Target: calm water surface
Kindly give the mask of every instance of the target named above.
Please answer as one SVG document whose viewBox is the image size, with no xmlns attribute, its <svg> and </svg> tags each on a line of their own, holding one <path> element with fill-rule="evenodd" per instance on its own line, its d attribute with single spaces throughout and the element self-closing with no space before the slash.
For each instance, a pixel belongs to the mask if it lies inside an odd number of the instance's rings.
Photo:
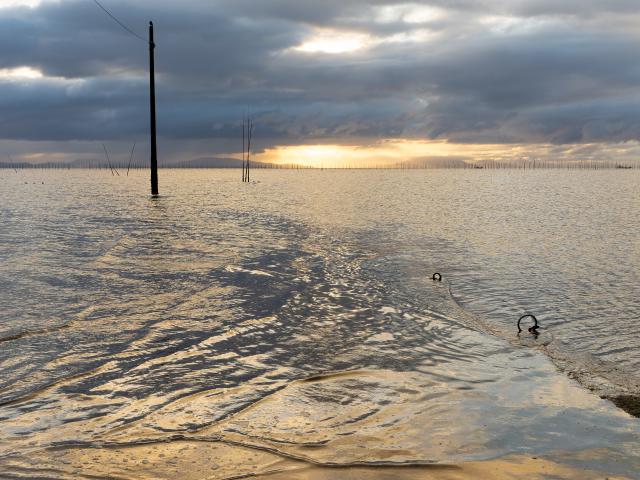
<svg viewBox="0 0 640 480">
<path fill-rule="evenodd" d="M 379 478 L 376 468 L 404 467 L 403 476 L 432 464 L 460 465 L 515 457 L 521 477 L 600 478 L 604 473 L 633 479 L 640 469 L 640 423 L 599 396 L 639 395 L 640 339 L 636 326 L 640 315 L 640 176 L 637 172 L 495 171 L 256 171 L 254 184 L 241 184 L 237 170 L 161 171 L 161 198 L 150 200 L 145 171 L 118 178 L 99 171 L 4 171 L 0 172 L 0 478 L 176 478 L 236 478 L 268 472 L 288 478 L 318 478 L 321 468 L 362 468 L 360 478 Z M 540 337 L 516 336 L 515 321 L 524 312 L 536 313 L 543 327 Z M 443 283 L 429 279 L 435 270 L 444 274 Z"/>
</svg>

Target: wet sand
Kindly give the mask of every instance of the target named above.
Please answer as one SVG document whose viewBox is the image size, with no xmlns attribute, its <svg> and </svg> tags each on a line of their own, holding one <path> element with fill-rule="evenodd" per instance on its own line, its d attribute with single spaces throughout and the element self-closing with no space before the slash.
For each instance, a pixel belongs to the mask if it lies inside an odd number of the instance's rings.
<svg viewBox="0 0 640 480">
<path fill-rule="evenodd" d="M 389 465 L 339 465 L 325 466 L 291 458 L 266 451 L 221 442 L 175 441 L 144 445 L 116 446 L 101 448 L 59 448 L 32 457 L 30 464 L 9 459 L 0 462 L 0 474 L 9 471 L 17 477 L 24 475 L 33 478 L 96 478 L 121 479 L 179 479 L 184 480 L 261 478 L 273 480 L 446 480 L 490 479 L 494 480 L 537 479 L 627 479 L 632 477 L 609 475 L 588 466 L 613 453 L 599 450 L 576 453 L 559 453 L 553 458 L 517 455 L 487 461 L 467 462 L 459 464 Z M 584 461 L 585 467 L 570 466 L 566 463 L 567 459 Z"/>
<path fill-rule="evenodd" d="M 12 422 L 13 441 L 0 443 L 0 478 L 44 478 L 67 479 L 86 478 L 142 480 L 161 479 L 222 479 L 259 478 L 304 480 L 471 479 L 631 479 L 629 472 L 640 469 L 635 429 L 624 427 L 624 414 L 605 415 L 610 410 L 602 400 L 566 382 L 567 393 L 558 393 L 556 407 L 546 390 L 545 412 L 529 402 L 522 411 L 504 406 L 489 410 L 474 401 L 479 392 L 463 392 L 454 397 L 443 396 L 434 389 L 427 394 L 417 385 L 418 374 L 363 370 L 319 375 L 295 381 L 218 421 L 195 427 L 195 416 L 213 416 L 218 408 L 239 395 L 246 396 L 246 388 L 204 392 L 177 400 L 144 416 L 135 412 L 149 408 L 138 404 L 121 411 L 130 421 L 97 417 L 54 426 L 59 411 L 22 412 L 19 422 Z M 67 409 L 72 401 L 87 400 L 66 395 Z M 497 426 L 489 416 L 504 416 Z M 20 428 L 27 428 L 30 434 L 21 439 Z M 33 436 L 35 426 L 46 431 Z M 531 385 L 535 378 L 527 376 L 526 384 Z M 587 405 L 596 417 L 587 416 Z M 574 407 L 564 407 L 560 403 L 572 403 Z M 530 397 L 541 399 L 540 391 Z M 513 428 L 509 421 L 521 426 Z"/>
</svg>

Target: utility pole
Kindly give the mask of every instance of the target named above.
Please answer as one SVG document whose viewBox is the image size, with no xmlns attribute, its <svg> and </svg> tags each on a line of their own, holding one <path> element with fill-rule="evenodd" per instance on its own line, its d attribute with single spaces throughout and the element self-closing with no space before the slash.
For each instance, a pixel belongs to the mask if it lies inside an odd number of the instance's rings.
<svg viewBox="0 0 640 480">
<path fill-rule="evenodd" d="M 150 124 L 151 146 L 151 157 L 150 161 L 151 173 L 151 193 L 154 197 L 159 195 L 158 188 L 157 157 L 156 132 L 156 104 L 155 95 L 154 48 L 155 50 L 153 24 L 150 20 L 149 25 L 149 55 L 150 77 Z"/>
</svg>

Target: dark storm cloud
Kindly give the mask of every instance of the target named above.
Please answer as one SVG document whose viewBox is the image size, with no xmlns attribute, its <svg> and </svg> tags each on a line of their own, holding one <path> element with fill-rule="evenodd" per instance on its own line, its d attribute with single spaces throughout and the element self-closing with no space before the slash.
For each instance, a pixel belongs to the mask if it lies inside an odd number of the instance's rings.
<svg viewBox="0 0 640 480">
<path fill-rule="evenodd" d="M 281 0 L 155 1 L 128 2 L 104 0 L 105 5 L 144 37 L 149 17 L 157 24 L 158 107 L 160 132 L 166 140 L 197 141 L 210 139 L 225 147 L 237 136 L 238 119 L 249 104 L 257 117 L 263 146 L 315 141 L 403 137 L 487 143 L 544 143 L 613 142 L 637 139 L 640 133 L 640 55 L 639 36 L 632 27 L 639 19 L 636 1 L 552 0 L 437 0 L 411 3 L 386 0 L 322 1 Z M 0 139 L 46 141 L 130 139 L 144 135 L 147 128 L 146 83 L 147 45 L 123 31 L 89 0 L 44 1 L 38 8 L 0 8 L 0 70 L 26 66 L 42 70 L 45 78 L 25 80 L 0 77 Z M 320 29 L 365 34 L 369 44 L 355 52 L 333 55 L 292 50 Z M 419 9 L 431 5 L 434 15 Z"/>
</svg>

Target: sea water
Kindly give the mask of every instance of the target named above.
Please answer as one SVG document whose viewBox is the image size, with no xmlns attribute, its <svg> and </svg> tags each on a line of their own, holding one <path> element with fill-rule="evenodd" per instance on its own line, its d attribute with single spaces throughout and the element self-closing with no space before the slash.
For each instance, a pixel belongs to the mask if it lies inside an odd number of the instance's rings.
<svg viewBox="0 0 640 480">
<path fill-rule="evenodd" d="M 640 339 L 636 325 L 640 317 L 640 171 L 342 170 L 255 170 L 250 184 L 243 184 L 237 170 L 160 170 L 160 198 L 149 197 L 147 171 L 116 175 L 96 170 L 0 170 L 0 476 L 27 478 L 177 478 L 227 478 L 268 473 L 312 478 L 305 468 L 371 468 L 356 478 L 378 478 L 378 468 L 421 468 L 514 458 L 524 476 L 541 471 L 587 479 L 586 471 L 632 478 L 640 468 L 640 422 L 601 397 L 639 395 Z M 516 321 L 525 313 L 537 315 L 541 335 L 517 334 Z M 442 273 L 443 281 L 432 281 L 433 272 Z"/>
</svg>

